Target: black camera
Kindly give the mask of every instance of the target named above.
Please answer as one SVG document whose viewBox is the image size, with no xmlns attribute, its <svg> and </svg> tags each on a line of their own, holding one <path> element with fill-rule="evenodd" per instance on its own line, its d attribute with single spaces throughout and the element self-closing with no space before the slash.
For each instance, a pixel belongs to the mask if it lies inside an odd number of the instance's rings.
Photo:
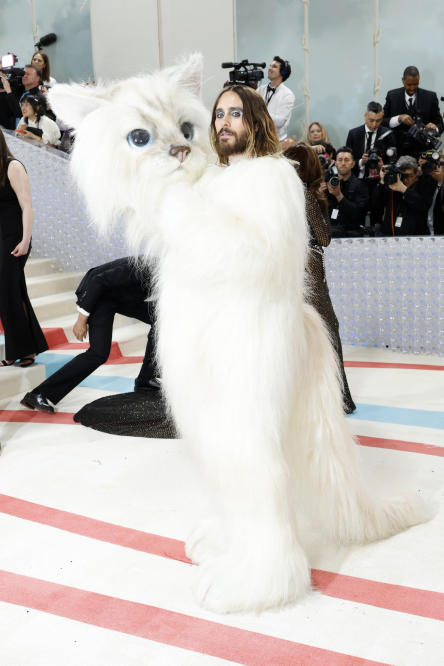
<svg viewBox="0 0 444 666">
<path fill-rule="evenodd" d="M 437 129 L 430 129 L 426 130 L 424 124 L 420 118 L 416 117 L 415 120 L 415 124 L 411 126 L 407 133 L 407 137 L 412 140 L 424 150 L 438 150 L 441 145 L 441 141 L 439 139 L 439 133 Z"/>
<path fill-rule="evenodd" d="M 378 167 L 379 161 L 379 157 L 383 156 L 382 155 L 382 152 L 380 148 L 379 148 L 375 145 L 370 151 L 368 154 L 367 166 L 368 164 L 369 169 L 377 169 Z"/>
<path fill-rule="evenodd" d="M 338 175 L 338 171 L 336 166 L 335 165 L 331 165 L 328 169 L 325 170 L 324 174 L 324 178 L 326 182 L 330 185 L 330 187 L 334 188 L 338 187 L 340 183 L 340 179 Z"/>
<path fill-rule="evenodd" d="M 266 62 L 258 63 L 250 63 L 247 58 L 239 63 L 225 62 L 221 64 L 222 68 L 233 68 L 229 73 L 229 80 L 224 85 L 237 84 L 242 84 L 257 89 L 259 80 L 260 82 L 264 77 L 264 72 L 262 71 L 266 66 Z"/>
<path fill-rule="evenodd" d="M 16 55 L 8 52 L 8 54 L 1 56 L 1 64 L 0 71 L 5 74 L 11 86 L 17 85 L 21 83 L 21 78 L 25 73 L 24 69 L 13 66 L 17 63 L 18 59 Z M 0 88 L 4 87 L 0 79 Z"/>
<path fill-rule="evenodd" d="M 384 184 L 388 186 L 388 185 L 392 185 L 396 183 L 398 179 L 398 174 L 403 174 L 400 168 L 393 162 L 388 164 L 388 165 L 384 167 Z"/>
<path fill-rule="evenodd" d="M 421 165 L 421 171 L 423 175 L 429 175 L 438 168 L 440 168 L 440 153 L 434 150 L 429 150 L 421 153 L 420 158 L 427 160 Z"/>
<path fill-rule="evenodd" d="M 328 166 L 330 161 L 328 155 L 324 153 L 319 153 L 318 156 L 320 164 L 322 169 L 326 169 Z"/>
</svg>

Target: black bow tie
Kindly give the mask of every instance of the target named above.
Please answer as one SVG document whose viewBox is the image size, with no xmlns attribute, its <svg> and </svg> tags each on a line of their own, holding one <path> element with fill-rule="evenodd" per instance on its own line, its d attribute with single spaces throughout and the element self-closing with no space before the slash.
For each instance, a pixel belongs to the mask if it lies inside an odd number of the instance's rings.
<svg viewBox="0 0 444 666">
<path fill-rule="evenodd" d="M 275 91 L 275 87 L 274 89 L 269 83 L 267 87 L 267 92 L 273 92 Z"/>
</svg>

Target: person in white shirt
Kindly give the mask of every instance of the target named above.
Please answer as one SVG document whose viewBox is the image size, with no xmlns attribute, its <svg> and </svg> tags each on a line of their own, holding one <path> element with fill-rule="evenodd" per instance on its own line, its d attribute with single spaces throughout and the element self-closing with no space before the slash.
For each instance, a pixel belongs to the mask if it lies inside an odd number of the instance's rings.
<svg viewBox="0 0 444 666">
<path fill-rule="evenodd" d="M 21 106 L 22 116 L 16 131 L 24 136 L 41 142 L 46 145 L 57 146 L 59 142 L 61 133 L 56 123 L 45 115 L 46 107 L 46 102 L 43 95 L 32 95 L 28 94 L 22 99 Z M 32 129 L 38 130 L 33 133 Z"/>
<path fill-rule="evenodd" d="M 269 84 L 260 86 L 257 91 L 262 97 L 267 105 L 267 109 L 276 127 L 280 142 L 287 138 L 287 131 L 295 101 L 295 97 L 292 91 L 282 83 L 289 78 L 291 71 L 291 67 L 289 63 L 276 55 L 269 67 L 268 72 Z"/>
</svg>

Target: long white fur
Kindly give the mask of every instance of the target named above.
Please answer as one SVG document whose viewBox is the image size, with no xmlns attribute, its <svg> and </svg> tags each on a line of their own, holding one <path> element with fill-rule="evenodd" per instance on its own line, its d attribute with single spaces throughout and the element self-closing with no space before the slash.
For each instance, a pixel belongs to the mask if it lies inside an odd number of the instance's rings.
<svg viewBox="0 0 444 666">
<path fill-rule="evenodd" d="M 320 316 L 304 302 L 304 271 L 307 249 L 304 190 L 293 168 L 284 158 L 266 157 L 239 161 L 227 168 L 212 166 L 208 143 L 208 116 L 196 94 L 201 68 L 200 57 L 195 55 L 176 68 L 90 90 L 78 87 L 56 86 L 50 94 L 56 114 L 76 124 L 77 132 L 72 168 L 96 223 L 103 230 L 124 215 L 129 239 L 134 250 L 156 259 L 158 270 L 158 352 L 164 389 L 179 429 L 195 450 L 216 508 L 213 520 L 197 528 L 187 543 L 187 553 L 201 565 L 196 595 L 203 605 L 220 612 L 267 608 L 291 602 L 310 588 L 309 565 L 297 535 L 297 514 L 302 510 L 326 534 L 343 542 L 362 542 L 386 537 L 430 517 L 416 497 L 377 502 L 369 497 L 361 482 L 355 443 L 344 418 L 336 358 Z M 145 126 L 157 136 L 154 145 L 137 154 L 125 141 L 129 130 Z M 167 154 L 171 145 L 188 144 L 192 151 L 179 169 L 177 159 Z M 182 121 L 192 121 L 196 129 L 194 140 L 186 142 L 179 130 Z"/>
</svg>

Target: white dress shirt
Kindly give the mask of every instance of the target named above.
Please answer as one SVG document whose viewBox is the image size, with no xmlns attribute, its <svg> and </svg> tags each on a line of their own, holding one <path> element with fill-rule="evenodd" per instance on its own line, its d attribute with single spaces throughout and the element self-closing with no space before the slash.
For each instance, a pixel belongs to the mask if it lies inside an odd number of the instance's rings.
<svg viewBox="0 0 444 666">
<path fill-rule="evenodd" d="M 268 111 L 275 124 L 277 130 L 278 136 L 281 141 L 287 137 L 287 130 L 290 120 L 293 107 L 294 107 L 295 97 L 293 93 L 288 87 L 282 83 L 274 89 L 275 91 L 272 95 L 268 95 L 269 100 L 267 104 Z M 267 85 L 262 85 L 256 90 L 266 102 L 267 96 Z"/>
<path fill-rule="evenodd" d="M 393 129 L 401 124 L 398 119 L 400 114 L 397 115 L 392 117 L 389 122 L 389 127 Z M 410 96 L 405 92 L 405 100 L 407 108 L 408 110 L 409 106 L 409 101 L 411 98 L 412 102 L 413 107 L 414 106 L 416 101 L 416 92 L 414 95 Z"/>
<path fill-rule="evenodd" d="M 374 146 L 376 140 L 377 130 L 370 130 L 365 123 L 365 139 L 363 149 L 363 155 L 364 153 L 366 148 L 367 142 L 367 140 L 369 133 L 373 132 L 370 149 L 371 150 Z M 365 168 L 365 164 L 362 163 L 362 157 L 359 161 L 358 165 L 360 169 L 359 175 L 358 177 L 362 179 L 363 177 L 364 179 Z"/>
</svg>

